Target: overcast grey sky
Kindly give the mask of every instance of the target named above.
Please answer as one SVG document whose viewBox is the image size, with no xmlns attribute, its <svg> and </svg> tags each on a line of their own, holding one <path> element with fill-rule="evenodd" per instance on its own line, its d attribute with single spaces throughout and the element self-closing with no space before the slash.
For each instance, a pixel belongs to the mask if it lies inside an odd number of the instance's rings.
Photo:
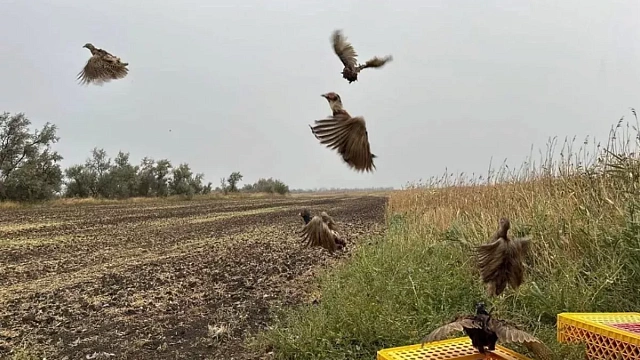
<svg viewBox="0 0 640 360">
<path fill-rule="evenodd" d="M 58 125 L 61 139 L 56 148 L 65 157 L 63 166 L 84 161 L 93 146 L 105 148 L 113 157 L 119 150 L 129 151 L 135 163 L 146 155 L 188 163 L 213 182 L 235 170 L 243 172 L 246 182 L 273 175 L 295 188 L 343 186 L 349 187 L 394 186 L 449 171 L 484 172 L 490 160 L 517 163 L 529 154 L 531 145 L 542 149 L 550 136 L 595 136 L 604 140 L 611 125 L 631 107 L 640 107 L 640 25 L 640 1 L 547 0 L 471 1 L 398 0 L 394 1 L 301 0 L 170 1 L 133 0 L 89 1 L 83 0 L 2 0 L 0 7 L 0 111 L 23 112 L 39 127 L 47 120 Z M 365 117 L 378 171 L 369 175 L 350 170 L 335 152 L 319 144 L 307 125 L 331 113 L 322 92 L 339 92 L 349 113 Z M 128 77 L 99 86 L 79 86 L 75 78 L 91 54 L 81 47 L 88 41 L 130 63 Z M 395 60 L 381 69 L 365 70 L 351 86 L 340 75 L 342 66 L 328 42 L 332 31 L 341 27 L 363 62 L 372 56 L 392 54 Z"/>
</svg>

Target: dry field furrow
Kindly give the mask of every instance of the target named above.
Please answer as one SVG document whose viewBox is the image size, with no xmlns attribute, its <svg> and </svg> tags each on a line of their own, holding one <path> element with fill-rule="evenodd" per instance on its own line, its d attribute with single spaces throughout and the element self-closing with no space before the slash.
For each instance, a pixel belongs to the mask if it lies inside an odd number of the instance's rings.
<svg viewBox="0 0 640 360">
<path fill-rule="evenodd" d="M 243 212 L 268 208 L 276 206 L 303 206 L 307 204 L 322 205 L 327 205 L 340 202 L 339 198 L 320 199 L 316 201 L 302 198 L 296 199 L 283 198 L 267 200 L 263 199 L 243 202 L 217 200 L 206 202 L 196 202 L 191 206 L 151 206 L 147 208 L 138 206 L 130 208 L 120 205 L 84 206 L 80 209 L 71 210 L 58 208 L 35 208 L 31 218 L 25 214 L 25 209 L 15 210 L 4 210 L 0 219 L 0 239 L 9 239 L 26 235 L 35 236 L 48 236 L 52 233 L 61 234 L 73 234 L 93 228 L 99 228 L 107 226 L 121 226 L 128 223 L 134 224 L 144 221 L 159 221 L 198 215 L 232 212 Z M 20 212 L 13 218 L 6 213 Z"/>
<path fill-rule="evenodd" d="M 116 359 L 254 359 L 260 356 L 247 353 L 243 345 L 244 337 L 265 326 L 273 309 L 306 301 L 305 287 L 318 269 L 346 255 L 362 236 L 382 233 L 386 198 L 376 196 L 332 196 L 271 199 L 216 200 L 187 203 L 154 202 L 64 207 L 5 210 L 0 217 L 0 358 L 23 346 L 49 359 L 80 359 L 103 353 L 114 354 Z M 349 244 L 348 252 L 331 255 L 320 249 L 303 249 L 296 231 L 304 224 L 297 214 L 303 206 L 316 213 L 325 209 L 336 219 Z M 56 223 L 45 228 L 29 224 Z"/>
</svg>

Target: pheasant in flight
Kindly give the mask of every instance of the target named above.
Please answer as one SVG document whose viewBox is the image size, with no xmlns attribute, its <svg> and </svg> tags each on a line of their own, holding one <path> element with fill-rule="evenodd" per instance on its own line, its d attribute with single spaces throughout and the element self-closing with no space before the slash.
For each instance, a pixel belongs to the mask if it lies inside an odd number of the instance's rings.
<svg viewBox="0 0 640 360">
<path fill-rule="evenodd" d="M 333 252 L 337 249 L 341 249 L 346 246 L 346 242 L 341 237 L 337 231 L 336 225 L 332 217 L 325 212 L 322 212 L 318 215 L 312 217 L 310 213 L 306 208 L 298 214 L 303 218 L 305 225 L 301 232 L 301 234 L 306 246 L 319 246 Z"/>
<path fill-rule="evenodd" d="M 510 228 L 510 222 L 508 218 L 504 217 L 499 220 L 499 225 L 498 229 L 491 239 L 489 243 L 481 245 L 476 248 L 477 262 L 483 282 L 487 285 L 488 296 L 498 296 L 503 292 L 508 284 L 511 288 L 515 290 L 523 283 L 524 271 L 523 257 L 529 252 L 530 237 L 518 238 L 510 238 L 507 233 Z"/>
<path fill-rule="evenodd" d="M 350 83 L 357 81 L 358 73 L 365 68 L 380 68 L 393 59 L 391 55 L 386 56 L 382 58 L 374 57 L 363 64 L 358 65 L 356 59 L 357 55 L 352 45 L 348 42 L 346 37 L 343 35 L 341 30 L 335 30 L 332 35 L 331 40 L 334 51 L 344 66 L 342 73 L 343 77 Z"/>
<path fill-rule="evenodd" d="M 333 113 L 329 118 L 315 121 L 315 125 L 310 127 L 316 138 L 323 144 L 332 149 L 336 149 L 346 163 L 353 169 L 360 172 L 362 171 L 371 172 L 375 169 L 374 161 L 375 155 L 371 153 L 365 121 L 363 117 L 352 117 L 343 107 L 340 96 L 334 92 L 330 92 L 322 95 L 328 101 Z"/>
<path fill-rule="evenodd" d="M 122 63 L 119 57 L 114 56 L 108 52 L 102 49 L 96 47 L 89 42 L 82 47 L 89 49 L 92 55 L 82 70 L 78 74 L 77 78 L 80 82 L 80 84 L 85 85 L 92 83 L 100 86 L 109 81 L 123 78 L 127 76 L 128 72 L 128 63 Z"/>
</svg>

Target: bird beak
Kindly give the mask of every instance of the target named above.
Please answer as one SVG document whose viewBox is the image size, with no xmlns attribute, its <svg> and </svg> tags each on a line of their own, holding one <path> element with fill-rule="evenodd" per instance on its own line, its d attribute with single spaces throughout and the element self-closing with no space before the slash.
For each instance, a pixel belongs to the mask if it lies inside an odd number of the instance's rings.
<svg viewBox="0 0 640 360">
<path fill-rule="evenodd" d="M 321 94 L 322 97 L 327 98 L 327 94 Z"/>
</svg>

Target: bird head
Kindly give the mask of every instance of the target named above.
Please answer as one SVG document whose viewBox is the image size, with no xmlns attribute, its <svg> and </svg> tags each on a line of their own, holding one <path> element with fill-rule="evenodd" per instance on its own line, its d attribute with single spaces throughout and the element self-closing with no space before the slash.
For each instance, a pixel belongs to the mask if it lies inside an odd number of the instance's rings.
<svg viewBox="0 0 640 360">
<path fill-rule="evenodd" d="M 499 226 L 501 229 L 508 230 L 510 229 L 510 222 L 508 218 L 506 217 L 501 217 L 499 221 Z"/>
<path fill-rule="evenodd" d="M 499 221 L 499 227 L 497 233 L 498 237 L 502 238 L 505 240 L 510 240 L 507 235 L 508 232 L 510 228 L 510 222 L 508 218 L 506 217 L 501 217 Z"/>
<path fill-rule="evenodd" d="M 486 310 L 485 303 L 481 301 L 477 303 L 476 304 L 476 314 L 488 314 Z"/>
<path fill-rule="evenodd" d="M 91 43 L 87 43 L 82 47 L 85 48 L 90 49 L 90 50 L 95 48 Z"/>
<path fill-rule="evenodd" d="M 307 223 L 311 220 L 311 215 L 308 209 L 302 209 L 299 213 L 298 215 L 302 217 L 306 224 Z"/>
<path fill-rule="evenodd" d="M 340 96 L 336 93 L 334 92 L 330 92 L 328 93 L 320 95 L 325 98 L 326 98 L 329 103 L 330 107 L 335 114 L 338 111 L 343 110 L 343 107 Z"/>
<path fill-rule="evenodd" d="M 327 99 L 330 103 L 339 102 L 341 103 L 341 99 L 340 97 L 337 93 L 333 92 L 328 92 L 330 93 L 322 94 L 321 96 Z"/>
</svg>

